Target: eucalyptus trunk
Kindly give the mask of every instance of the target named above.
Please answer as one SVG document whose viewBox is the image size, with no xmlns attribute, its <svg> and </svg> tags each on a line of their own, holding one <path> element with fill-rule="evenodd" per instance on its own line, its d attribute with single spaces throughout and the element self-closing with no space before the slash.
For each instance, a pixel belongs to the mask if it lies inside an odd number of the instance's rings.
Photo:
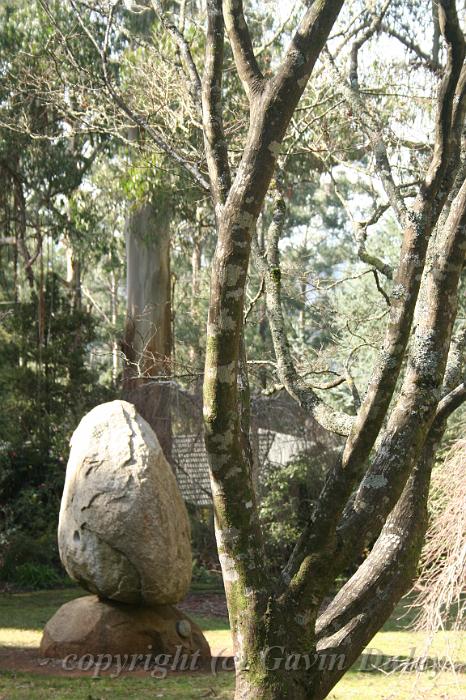
<svg viewBox="0 0 466 700">
<path fill-rule="evenodd" d="M 134 206 L 128 216 L 126 226 L 127 284 L 127 310 L 123 346 L 125 360 L 123 382 L 123 397 L 134 404 L 139 412 L 149 423 L 156 433 L 165 454 L 169 459 L 171 452 L 171 430 L 170 383 L 162 377 L 171 373 L 172 333 L 171 318 L 170 241 L 170 208 L 163 202 L 148 201 Z"/>
</svg>

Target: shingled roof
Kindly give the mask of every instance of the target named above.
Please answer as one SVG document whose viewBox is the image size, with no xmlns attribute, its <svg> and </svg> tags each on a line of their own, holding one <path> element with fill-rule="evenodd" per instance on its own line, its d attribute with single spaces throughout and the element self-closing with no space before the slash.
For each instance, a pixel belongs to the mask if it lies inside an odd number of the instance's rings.
<svg viewBox="0 0 466 700">
<path fill-rule="evenodd" d="M 182 497 L 188 503 L 198 506 L 212 506 L 212 500 L 207 456 L 202 434 L 195 435 L 178 435 L 173 437 L 171 458 Z"/>
<path fill-rule="evenodd" d="M 200 507 L 207 507 L 212 506 L 212 502 L 208 461 L 202 434 L 194 434 L 192 435 L 178 435 L 173 437 L 171 458 L 174 470 L 183 499 L 188 503 Z M 270 431 L 260 431 L 258 437 L 258 458 L 261 465 L 267 461 L 267 456 L 275 438 L 275 434 Z"/>
</svg>

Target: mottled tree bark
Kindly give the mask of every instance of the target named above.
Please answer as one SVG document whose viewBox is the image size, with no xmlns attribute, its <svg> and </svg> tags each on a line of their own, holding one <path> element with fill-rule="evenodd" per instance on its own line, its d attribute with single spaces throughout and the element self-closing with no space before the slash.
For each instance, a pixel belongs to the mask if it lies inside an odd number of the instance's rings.
<svg viewBox="0 0 466 700">
<path fill-rule="evenodd" d="M 339 1 L 317 3 L 306 13 L 280 68 L 272 80 L 265 80 L 254 57 L 241 2 L 228 1 L 223 3 L 223 13 L 240 78 L 250 101 L 250 125 L 242 160 L 231 186 L 218 97 L 221 86 L 223 31 L 221 2 L 208 2 L 209 16 L 203 97 L 206 150 L 217 221 L 218 242 L 212 268 L 211 293 L 207 333 L 204 402 L 206 444 L 209 457 L 214 502 L 216 535 L 226 590 L 237 661 L 237 682 L 236 699 L 257 697 L 271 700 L 285 697 L 302 698 L 309 696 L 309 674 L 265 670 L 261 653 L 268 646 L 284 646 L 290 650 L 297 645 L 303 650 L 312 646 L 312 629 L 295 620 L 296 612 L 292 607 L 275 607 L 265 560 L 252 477 L 252 463 L 248 437 L 245 433 L 241 400 L 244 396 L 244 358 L 241 353 L 244 292 L 252 234 L 274 171 L 276 161 L 285 131 L 323 45 L 343 3 Z"/>
</svg>

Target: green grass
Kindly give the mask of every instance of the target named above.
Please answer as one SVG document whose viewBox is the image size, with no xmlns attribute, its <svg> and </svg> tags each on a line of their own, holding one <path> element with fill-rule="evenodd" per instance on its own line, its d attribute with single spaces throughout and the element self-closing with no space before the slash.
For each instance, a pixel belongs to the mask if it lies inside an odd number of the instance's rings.
<svg viewBox="0 0 466 700">
<path fill-rule="evenodd" d="M 164 698 L 168 700 L 190 700 L 196 698 L 220 698 L 224 700 L 231 700 L 234 681 L 233 674 L 220 674 L 216 676 L 202 674 L 161 680 L 130 677 L 115 679 L 97 678 L 79 678 L 74 679 L 53 677 L 42 677 L 23 674 L 0 674 L 0 700 L 140 700 Z"/>
<path fill-rule="evenodd" d="M 42 591 L 30 593 L 8 594 L 0 594 L 0 646 L 10 646 L 35 647 L 39 645 L 43 627 L 60 606 L 69 601 L 85 593 L 81 589 L 75 587 L 66 589 Z"/>
<path fill-rule="evenodd" d="M 215 676 L 204 674 L 182 677 L 178 676 L 159 680 L 150 678 L 126 677 L 116 679 L 100 678 L 74 678 L 46 677 L 22 673 L 16 674 L 0 672 L 0 700 L 142 700 L 158 698 L 169 700 L 194 700 L 198 698 L 217 698 L 221 700 L 233 700 L 234 675 L 230 673 L 222 673 Z M 349 672 L 328 696 L 332 700 L 464 700 L 466 693 L 466 685 L 462 679 L 456 680 L 450 673 L 424 674 L 419 678 L 406 674 L 392 674 L 388 676 L 375 673 L 368 674 Z"/>
<path fill-rule="evenodd" d="M 83 589 L 76 587 L 66 589 L 14 594 L 0 594 L 0 646 L 19 647 L 38 647 L 41 638 L 43 627 L 61 605 L 77 597 L 88 594 Z M 206 636 L 212 649 L 218 653 L 224 649 L 231 649 L 231 638 L 228 621 L 222 618 L 211 617 L 207 618 L 193 615 L 192 617 L 202 629 L 206 631 Z"/>
<path fill-rule="evenodd" d="M 233 696 L 234 676 L 230 673 L 215 675 L 197 673 L 191 676 L 172 676 L 163 680 L 136 676 L 126 676 L 119 678 L 67 678 L 0 671 L 0 700 L 104 700 L 109 699 L 142 700 L 161 697 L 170 700 L 204 698 L 218 698 L 222 700 L 231 700 Z M 332 700 L 462 700 L 466 697 L 466 674 L 438 673 L 429 670 L 419 674 L 411 673 L 359 672 L 355 669 L 350 671 L 329 696 Z M 37 647 L 44 625 L 61 604 L 86 593 L 78 588 L 60 590 L 0 595 L 0 646 Z M 401 605 L 397 612 L 371 642 L 370 651 L 392 657 L 410 656 L 413 648 L 422 651 L 425 640 L 424 635 L 407 629 L 411 615 L 402 616 L 404 611 Z M 231 638 L 227 620 L 221 618 L 192 616 L 204 631 L 213 651 L 231 653 Z M 445 632 L 437 635 L 427 653 L 432 657 L 450 655 L 458 663 L 466 664 L 466 641 L 460 633 Z"/>
</svg>

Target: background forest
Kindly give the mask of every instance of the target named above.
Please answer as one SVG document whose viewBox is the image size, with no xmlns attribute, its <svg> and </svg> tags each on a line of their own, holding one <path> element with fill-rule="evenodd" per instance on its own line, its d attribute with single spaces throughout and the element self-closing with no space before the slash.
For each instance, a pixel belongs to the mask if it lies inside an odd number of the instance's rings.
<svg viewBox="0 0 466 700">
<path fill-rule="evenodd" d="M 120 7 L 109 39 L 98 6 L 80 27 L 69 3 L 14 1 L 0 4 L 0 519 L 0 579 L 11 587 L 50 587 L 63 580 L 56 547 L 56 524 L 71 434 L 84 414 L 96 404 L 136 392 L 143 405 L 156 401 L 157 413 L 151 417 L 168 454 L 172 435 L 201 431 L 199 404 L 202 381 L 209 275 L 214 248 L 214 216 L 209 198 L 190 171 L 202 172 L 202 139 L 192 97 L 178 81 L 181 59 L 176 45 L 166 37 L 154 13 Z M 261 245 L 279 199 L 283 216 L 281 276 L 286 323 L 295 363 L 329 404 L 355 414 L 365 390 L 389 308 L 392 275 L 402 235 L 382 193 L 371 151 L 338 87 L 338 63 L 333 71 L 322 65 L 295 115 L 282 148 L 280 170 L 259 223 L 258 238 Z M 398 48 L 379 46 L 376 31 L 363 60 L 364 98 L 383 125 L 400 184 L 400 197 L 408 199 L 430 152 L 429 136 L 434 80 L 440 59 L 439 36 L 426 36 L 423 3 L 416 2 L 408 22 L 401 3 L 394 2 L 384 20 Z M 299 502 L 315 496 L 336 441 L 330 436 L 317 442 L 315 449 L 281 473 L 269 475 L 263 490 L 261 517 L 272 533 L 270 557 L 290 546 L 299 516 Z M 252 264 L 249 271 L 246 328 L 253 409 L 264 410 L 282 395 L 265 307 L 260 265 Z M 264 63 L 273 66 L 300 3 L 283 5 L 277 16 L 274 3 L 250 3 L 251 33 L 269 37 L 260 49 Z M 225 129 L 233 159 L 245 134 L 243 98 L 235 71 L 225 74 L 227 108 Z M 117 92 L 110 95 L 97 66 L 96 48 L 85 32 L 112 43 L 108 70 Z M 201 63 L 204 35 L 195 29 L 204 9 L 193 2 L 181 5 L 190 16 L 191 45 Z M 347 11 L 349 28 L 370 12 L 370 3 L 356 2 Z M 444 448 L 461 435 L 462 411 L 451 421 Z M 465 336 L 464 275 L 456 338 Z M 292 529 L 278 527 L 276 515 L 286 505 Z M 200 523 L 193 528 L 201 549 L 206 528 Z M 145 131 L 130 118 L 132 110 L 144 119 Z M 179 410 L 179 400 L 192 403 L 192 412 Z M 284 403 L 282 420 L 286 423 L 290 409 Z M 64 41 L 57 41 L 57 16 Z M 310 428 L 298 420 L 297 433 Z M 205 566 L 216 566 L 213 552 Z M 338 57 L 338 35 L 332 41 Z M 170 136 L 162 145 L 159 134 Z"/>
</svg>

